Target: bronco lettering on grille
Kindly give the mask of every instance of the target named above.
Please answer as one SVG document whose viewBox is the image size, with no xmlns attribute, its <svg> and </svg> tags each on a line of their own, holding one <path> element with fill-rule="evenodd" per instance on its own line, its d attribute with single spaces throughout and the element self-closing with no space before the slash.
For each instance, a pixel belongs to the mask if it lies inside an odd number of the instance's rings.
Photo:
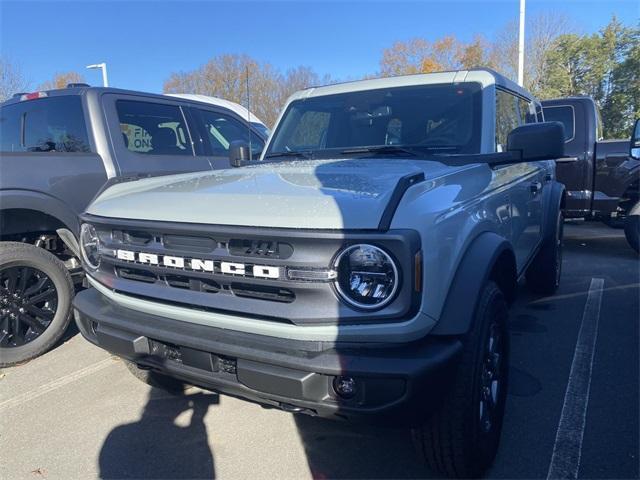
<svg viewBox="0 0 640 480">
<path fill-rule="evenodd" d="M 162 266 L 206 272 L 248 276 L 249 275 L 259 278 L 263 278 L 276 279 L 280 278 L 280 267 L 260 265 L 246 265 L 242 263 L 208 260 L 194 258 L 190 259 L 176 256 L 162 255 L 118 249 L 116 253 L 116 257 L 121 260 L 145 264 Z"/>
</svg>

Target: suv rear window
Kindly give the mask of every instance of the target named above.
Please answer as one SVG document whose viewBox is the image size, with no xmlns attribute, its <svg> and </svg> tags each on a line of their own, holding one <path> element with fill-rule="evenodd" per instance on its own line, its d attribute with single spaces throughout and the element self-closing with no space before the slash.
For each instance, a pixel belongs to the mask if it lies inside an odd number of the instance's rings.
<svg viewBox="0 0 640 480">
<path fill-rule="evenodd" d="M 149 102 L 118 100 L 116 106 L 124 143 L 129 151 L 142 154 L 161 155 L 184 155 L 193 156 L 193 152 L 185 124 L 185 120 L 179 107 L 174 105 Z"/>
<path fill-rule="evenodd" d="M 21 102 L 5 106 L 0 111 L 0 150 L 6 152 L 89 152 L 90 149 L 80 96 L 59 96 Z"/>
<path fill-rule="evenodd" d="M 565 141 L 573 140 L 575 129 L 575 119 L 573 107 L 569 106 L 543 106 L 545 121 L 554 121 L 562 123 L 564 126 Z"/>
</svg>

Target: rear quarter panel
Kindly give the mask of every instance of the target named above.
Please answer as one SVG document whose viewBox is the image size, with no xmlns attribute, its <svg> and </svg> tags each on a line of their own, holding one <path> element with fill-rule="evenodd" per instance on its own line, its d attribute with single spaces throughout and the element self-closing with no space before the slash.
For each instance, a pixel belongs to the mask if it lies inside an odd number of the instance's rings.
<svg viewBox="0 0 640 480">
<path fill-rule="evenodd" d="M 0 160 L 0 208 L 26 208 L 33 205 L 21 204 L 19 198 L 23 196 L 32 199 L 41 198 L 44 210 L 50 204 L 56 203 L 58 208 L 65 207 L 75 215 L 81 213 L 106 181 L 107 177 L 101 157 L 91 153 L 58 153 L 54 152 L 38 153 L 6 153 L 2 152 Z"/>
</svg>

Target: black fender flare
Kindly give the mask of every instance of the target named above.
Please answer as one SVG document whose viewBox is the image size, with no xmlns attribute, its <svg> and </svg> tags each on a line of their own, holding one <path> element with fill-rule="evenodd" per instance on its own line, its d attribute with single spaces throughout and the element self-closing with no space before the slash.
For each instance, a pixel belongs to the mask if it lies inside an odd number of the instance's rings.
<svg viewBox="0 0 640 480">
<path fill-rule="evenodd" d="M 543 241 L 555 237 L 557 214 L 557 212 L 564 209 L 566 193 L 564 184 L 554 181 L 551 187 L 544 218 L 543 233 Z"/>
<path fill-rule="evenodd" d="M 447 295 L 439 320 L 435 326 L 428 334 L 433 335 L 463 335 L 469 330 L 483 287 L 489 279 L 494 267 L 503 254 L 510 255 L 514 260 L 515 269 L 515 259 L 512 247 L 509 241 L 494 232 L 484 232 L 477 236 L 467 248 L 459 264 Z M 515 286 L 516 276 L 514 271 L 513 281 Z"/>
<path fill-rule="evenodd" d="M 28 190 L 4 190 L 0 192 L 0 210 L 17 209 L 24 209 L 37 211 L 50 216 L 58 220 L 77 236 L 79 232 L 79 219 L 77 213 L 68 205 L 57 198 L 40 192 Z"/>
</svg>

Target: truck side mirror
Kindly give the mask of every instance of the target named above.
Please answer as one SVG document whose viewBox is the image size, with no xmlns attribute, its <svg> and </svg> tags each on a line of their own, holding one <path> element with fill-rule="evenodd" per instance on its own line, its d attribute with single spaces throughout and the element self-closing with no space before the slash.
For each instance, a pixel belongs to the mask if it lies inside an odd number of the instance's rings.
<svg viewBox="0 0 640 480">
<path fill-rule="evenodd" d="M 527 124 L 517 127 L 510 132 L 507 139 L 507 150 L 519 156 L 519 161 L 526 162 L 530 161 L 549 160 L 560 158 L 564 156 L 564 128 L 561 122 L 544 122 Z"/>
<path fill-rule="evenodd" d="M 228 150 L 230 166 L 236 168 L 241 166 L 245 163 L 250 161 L 251 157 L 251 153 L 248 144 L 245 142 L 240 140 L 231 142 Z"/>
<path fill-rule="evenodd" d="M 637 119 L 635 123 L 631 138 L 630 145 L 630 157 L 640 160 L 640 119 Z"/>
</svg>

